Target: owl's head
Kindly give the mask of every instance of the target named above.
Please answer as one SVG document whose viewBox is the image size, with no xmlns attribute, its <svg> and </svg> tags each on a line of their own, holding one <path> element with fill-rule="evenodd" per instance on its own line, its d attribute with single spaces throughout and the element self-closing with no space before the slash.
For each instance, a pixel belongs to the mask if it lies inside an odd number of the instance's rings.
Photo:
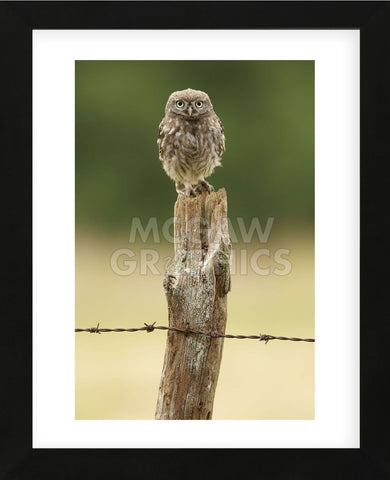
<svg viewBox="0 0 390 480">
<path fill-rule="evenodd" d="M 214 110 L 209 97 L 205 92 L 188 88 L 185 90 L 173 92 L 168 99 L 165 110 L 166 114 L 172 114 L 181 116 L 189 120 L 196 120 L 208 114 Z"/>
</svg>

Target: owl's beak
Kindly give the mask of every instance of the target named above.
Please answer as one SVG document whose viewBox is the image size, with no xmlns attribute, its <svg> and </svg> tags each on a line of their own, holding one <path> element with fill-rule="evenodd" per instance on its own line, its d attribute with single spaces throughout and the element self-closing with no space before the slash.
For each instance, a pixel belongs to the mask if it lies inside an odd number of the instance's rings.
<svg viewBox="0 0 390 480">
<path fill-rule="evenodd" d="M 192 115 L 193 109 L 190 105 L 187 110 L 190 117 Z"/>
</svg>

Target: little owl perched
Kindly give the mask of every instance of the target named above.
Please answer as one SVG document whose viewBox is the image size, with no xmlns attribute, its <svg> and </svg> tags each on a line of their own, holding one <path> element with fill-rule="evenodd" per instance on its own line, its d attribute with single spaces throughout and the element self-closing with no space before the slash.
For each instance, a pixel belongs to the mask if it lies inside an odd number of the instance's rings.
<svg viewBox="0 0 390 480">
<path fill-rule="evenodd" d="M 205 178 L 211 175 L 215 167 L 221 165 L 220 160 L 225 148 L 225 139 L 223 125 L 213 109 L 209 96 L 203 91 L 188 89 L 172 93 L 167 102 L 165 110 L 165 116 L 160 123 L 157 143 L 159 147 L 159 157 L 168 176 L 176 182 L 176 189 L 178 193 L 195 196 L 204 189 L 209 192 L 214 188 L 206 182 Z"/>
</svg>

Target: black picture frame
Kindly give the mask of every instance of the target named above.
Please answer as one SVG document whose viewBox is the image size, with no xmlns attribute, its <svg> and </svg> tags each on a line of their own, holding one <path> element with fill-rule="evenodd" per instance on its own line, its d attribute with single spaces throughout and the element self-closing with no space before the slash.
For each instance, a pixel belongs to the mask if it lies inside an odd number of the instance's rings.
<svg viewBox="0 0 390 480">
<path fill-rule="evenodd" d="M 389 215 L 380 208 L 386 206 L 387 177 L 383 170 L 390 157 L 389 115 L 390 94 L 388 70 L 390 54 L 390 2 L 296 2 L 292 1 L 280 2 L 108 2 L 104 1 L 92 2 L 0 2 L 1 84 L 0 140 L 3 186 L 2 216 L 3 252 L 5 280 L 2 290 L 1 381 L 1 424 L 0 477 L 5 479 L 56 478 L 70 479 L 77 475 L 98 478 L 171 478 L 179 475 L 194 476 L 221 476 L 228 473 L 228 478 L 260 476 L 267 479 L 343 478 L 349 476 L 359 479 L 390 479 L 389 442 L 388 438 L 389 420 L 385 389 L 388 376 L 388 353 L 389 322 L 387 318 L 386 235 Z M 360 356 L 361 380 L 360 449 L 250 449 L 217 450 L 192 449 L 180 450 L 32 449 L 32 267 L 32 242 L 32 30 L 37 29 L 141 29 L 169 29 L 360 29 L 360 77 L 361 235 L 360 240 L 361 262 L 361 345 Z M 204 466 L 200 474 L 192 466 Z"/>
</svg>

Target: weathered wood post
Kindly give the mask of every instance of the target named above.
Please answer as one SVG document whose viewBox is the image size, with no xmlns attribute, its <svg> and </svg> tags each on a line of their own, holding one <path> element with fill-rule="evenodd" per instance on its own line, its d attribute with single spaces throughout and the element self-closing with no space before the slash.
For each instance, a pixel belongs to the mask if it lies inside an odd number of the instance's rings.
<svg viewBox="0 0 390 480">
<path fill-rule="evenodd" d="M 168 302 L 169 326 L 189 329 L 207 332 L 225 333 L 227 314 L 227 294 L 230 289 L 231 242 L 229 236 L 227 218 L 227 200 L 225 188 L 217 192 L 205 193 L 195 198 L 179 196 L 175 205 L 175 253 L 174 258 L 165 275 L 164 286 Z M 155 419 L 212 419 L 213 404 L 222 355 L 223 338 L 214 338 L 199 334 L 168 331 L 166 348 Z"/>
</svg>

